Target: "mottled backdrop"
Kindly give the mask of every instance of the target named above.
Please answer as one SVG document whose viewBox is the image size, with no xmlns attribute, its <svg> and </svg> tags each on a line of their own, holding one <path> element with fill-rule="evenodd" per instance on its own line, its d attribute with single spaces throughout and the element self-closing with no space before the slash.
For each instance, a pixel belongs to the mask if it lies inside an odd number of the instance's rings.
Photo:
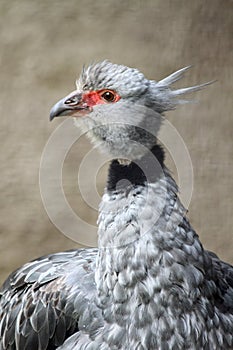
<svg viewBox="0 0 233 350">
<path fill-rule="evenodd" d="M 194 172 L 194 190 L 189 211 L 190 219 L 206 247 L 217 252 L 221 258 L 233 263 L 232 247 L 233 205 L 233 143 L 232 139 L 233 125 L 232 107 L 233 85 L 233 2 L 229 0 L 204 0 L 104 1 L 61 0 L 57 1 L 0 0 L 0 89 L 1 156 L 0 249 L 0 280 L 4 279 L 9 272 L 25 262 L 44 254 L 78 246 L 59 232 L 49 220 L 41 201 L 38 177 L 41 155 L 47 140 L 61 120 L 49 123 L 48 116 L 51 105 L 74 88 L 74 82 L 83 64 L 107 58 L 114 62 L 140 68 L 149 78 L 159 79 L 177 69 L 192 64 L 193 68 L 183 83 L 187 85 L 217 79 L 216 83 L 196 95 L 198 103 L 184 106 L 176 111 L 168 114 L 168 118 L 179 131 L 185 142 L 191 155 Z M 89 142 L 83 139 L 81 144 L 72 148 L 64 164 L 64 188 L 68 199 L 75 211 L 88 222 L 95 223 L 97 213 L 88 207 L 80 197 L 77 188 L 78 163 L 90 148 Z M 105 168 L 98 176 L 98 190 L 103 191 Z"/>
</svg>

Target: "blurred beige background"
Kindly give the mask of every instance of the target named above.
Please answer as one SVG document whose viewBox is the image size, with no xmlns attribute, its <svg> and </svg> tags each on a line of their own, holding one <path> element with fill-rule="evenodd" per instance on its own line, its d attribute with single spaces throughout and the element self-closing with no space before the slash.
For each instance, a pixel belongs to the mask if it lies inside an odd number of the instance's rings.
<svg viewBox="0 0 233 350">
<path fill-rule="evenodd" d="M 156 80 L 190 63 L 193 67 L 182 84 L 188 85 L 217 79 L 217 83 L 196 94 L 199 103 L 184 106 L 166 115 L 183 137 L 191 156 L 194 172 L 194 190 L 189 211 L 190 219 L 206 248 L 216 251 L 223 259 L 233 263 L 233 217 L 232 213 L 233 205 L 233 142 L 232 138 L 233 128 L 232 104 L 233 86 L 233 2 L 229 0 L 200 0 L 108 1 L 60 0 L 56 1 L 0 0 L 0 77 L 1 81 L 0 110 L 1 136 L 0 267 L 0 282 L 12 270 L 29 260 L 48 253 L 72 248 L 78 246 L 59 232 L 49 220 L 41 201 L 38 177 L 41 155 L 46 141 L 62 120 L 48 121 L 49 110 L 56 101 L 72 90 L 83 64 L 107 58 L 111 61 L 139 68 L 148 77 Z M 90 147 L 89 142 L 82 138 L 82 142 L 72 148 L 64 164 L 64 188 L 68 199 L 75 211 L 88 222 L 95 223 L 96 211 L 88 207 L 80 197 L 77 187 L 78 165 Z M 103 170 L 98 176 L 98 188 L 101 193 L 105 182 Z"/>
</svg>

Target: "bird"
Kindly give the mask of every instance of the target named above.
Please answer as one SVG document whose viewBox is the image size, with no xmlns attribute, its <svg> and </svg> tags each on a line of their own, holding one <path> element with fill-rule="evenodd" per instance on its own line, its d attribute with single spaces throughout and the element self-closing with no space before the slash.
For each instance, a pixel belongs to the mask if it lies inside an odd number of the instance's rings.
<svg viewBox="0 0 233 350">
<path fill-rule="evenodd" d="M 188 219 L 187 210 L 180 201 L 178 187 L 165 163 L 165 152 L 158 139 L 158 133 L 163 123 L 165 113 L 188 101 L 179 97 L 184 94 L 194 92 L 204 88 L 206 84 L 174 89 L 172 85 L 184 76 L 189 67 L 182 68 L 159 81 L 147 79 L 139 70 L 105 60 L 84 67 L 77 82 L 75 90 L 55 104 L 50 113 L 50 120 L 64 116 L 73 118 L 75 126 L 87 131 L 87 136 L 99 150 L 111 156 L 106 186 L 99 209 L 98 226 L 98 247 L 80 249 L 48 255 L 25 264 L 9 276 L 0 288 L 0 350 L 44 350 L 48 349 L 71 350 L 178 350 L 220 350 L 233 349 L 233 266 L 220 260 L 217 255 L 205 249 Z"/>
</svg>

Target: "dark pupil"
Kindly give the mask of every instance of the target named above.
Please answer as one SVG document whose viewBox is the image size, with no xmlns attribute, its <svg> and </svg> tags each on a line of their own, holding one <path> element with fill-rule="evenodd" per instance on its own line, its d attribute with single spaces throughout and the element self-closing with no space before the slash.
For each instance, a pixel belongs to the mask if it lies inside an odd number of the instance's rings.
<svg viewBox="0 0 233 350">
<path fill-rule="evenodd" d="M 111 102 L 113 101 L 115 97 L 113 93 L 109 92 L 106 92 L 102 95 L 103 97 L 106 101 Z"/>
</svg>

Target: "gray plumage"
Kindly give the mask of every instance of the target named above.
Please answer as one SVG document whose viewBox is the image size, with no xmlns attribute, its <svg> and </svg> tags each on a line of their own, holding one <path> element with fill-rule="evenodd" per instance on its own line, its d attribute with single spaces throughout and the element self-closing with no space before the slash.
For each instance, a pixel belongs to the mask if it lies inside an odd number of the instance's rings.
<svg viewBox="0 0 233 350">
<path fill-rule="evenodd" d="M 214 254 L 205 250 L 187 218 L 185 209 L 179 200 L 177 186 L 164 164 L 164 152 L 157 142 L 156 135 L 163 120 L 162 113 L 186 101 L 177 99 L 180 95 L 198 90 L 206 84 L 174 91 L 169 86 L 180 79 L 188 68 L 182 69 L 159 82 L 148 80 L 137 70 L 105 61 L 85 68 L 77 82 L 77 90 L 56 104 L 51 111 L 51 119 L 60 115 L 70 115 L 77 117 L 74 124 L 88 131 L 88 136 L 100 149 L 116 158 L 110 165 L 107 186 L 101 202 L 98 224 L 99 249 L 84 249 L 45 256 L 25 265 L 9 276 L 0 291 L 0 350 L 43 350 L 48 349 L 71 350 L 119 350 L 151 350 L 190 349 L 220 350 L 233 349 L 233 267 L 223 262 Z M 99 103 L 92 104 L 90 92 L 98 91 Z M 151 154 L 156 163 L 151 162 Z M 104 95 L 107 88 L 108 95 Z"/>
</svg>

